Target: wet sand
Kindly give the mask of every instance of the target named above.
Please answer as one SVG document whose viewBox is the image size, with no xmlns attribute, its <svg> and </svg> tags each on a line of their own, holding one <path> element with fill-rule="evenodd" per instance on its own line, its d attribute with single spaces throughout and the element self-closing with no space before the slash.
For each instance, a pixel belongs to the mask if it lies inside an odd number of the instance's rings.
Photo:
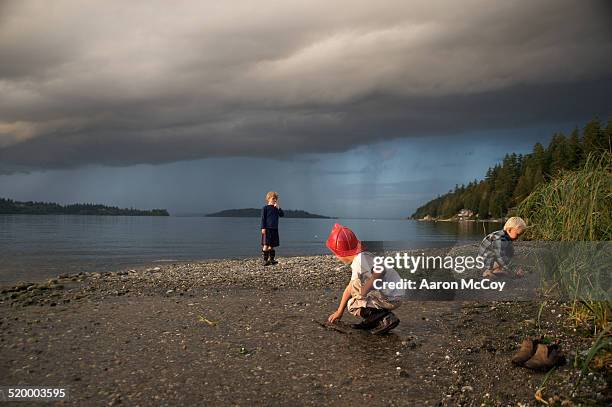
<svg viewBox="0 0 612 407">
<path fill-rule="evenodd" d="M 32 285 L 4 287 L 0 304 L 1 336 L 0 370 L 3 385 L 44 385 L 69 386 L 70 400 L 55 404 L 74 405 L 170 405 L 354 405 L 364 403 L 371 405 L 536 405 L 534 395 L 545 374 L 511 366 L 510 359 L 523 336 L 536 333 L 535 321 L 540 304 L 528 302 L 407 301 L 396 312 L 402 323 L 390 335 L 378 336 L 351 329 L 348 324 L 357 320 L 346 313 L 341 323 L 330 327 L 324 321 L 336 309 L 339 296 L 351 273 L 329 256 L 284 258 L 275 268 L 262 268 L 256 259 L 188 263 L 99 274 L 64 275 L 49 282 Z M 603 375 L 588 376 L 572 396 L 571 386 L 579 373 L 569 363 L 557 369 L 543 390 L 543 396 L 605 404 L 607 384 Z M 583 352 L 589 347 L 557 316 L 563 305 L 550 300 L 544 308 L 540 323 L 545 333 L 564 340 L 569 352 Z"/>
</svg>

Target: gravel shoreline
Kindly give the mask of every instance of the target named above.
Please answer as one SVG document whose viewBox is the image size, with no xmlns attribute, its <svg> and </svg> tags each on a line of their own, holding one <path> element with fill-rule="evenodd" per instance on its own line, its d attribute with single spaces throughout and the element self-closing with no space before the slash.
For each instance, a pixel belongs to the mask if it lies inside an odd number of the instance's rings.
<svg viewBox="0 0 612 407">
<path fill-rule="evenodd" d="M 189 295 L 196 290 L 206 288 L 247 288 L 268 289 L 291 288 L 338 288 L 346 284 L 351 269 L 339 263 L 333 256 L 306 256 L 284 258 L 280 264 L 273 267 L 263 267 L 259 258 L 220 260 L 209 260 L 198 262 L 183 262 L 115 271 L 69 274 L 61 274 L 54 278 L 40 282 L 19 282 L 13 285 L 0 286 L 0 293 L 3 302 L 13 306 L 54 305 L 87 299 L 98 300 L 108 296 L 120 296 L 128 294 L 137 296 L 146 295 Z"/>
<path fill-rule="evenodd" d="M 522 337 L 539 333 L 561 340 L 568 354 L 568 364 L 554 371 L 543 390 L 544 397 L 553 403 L 605 405 L 609 402 L 605 371 L 587 375 L 578 389 L 573 387 L 580 372 L 573 365 L 572 357 L 584 355 L 591 342 L 560 316 L 565 305 L 548 298 L 541 309 L 537 301 L 408 301 L 396 312 L 403 323 L 391 334 L 380 338 L 348 328 L 355 319 L 347 314 L 337 326 L 327 326 L 324 319 L 336 308 L 339 295 L 350 277 L 350 269 L 331 256 L 280 257 L 278 266 L 262 267 L 259 259 L 223 260 L 169 264 L 108 272 L 61 275 L 48 281 L 23 283 L 0 287 L 1 356 L 0 365 L 5 385 L 69 385 L 71 397 L 65 405 L 190 405 L 213 404 L 252 405 L 305 405 L 334 404 L 479 406 L 484 405 L 538 405 L 533 395 L 544 380 L 544 374 L 512 366 L 509 361 Z M 472 254 L 475 245 L 452 249 Z M 540 314 L 539 328 L 534 319 Z"/>
<path fill-rule="evenodd" d="M 0 285 L 0 301 L 11 306 L 54 305 L 87 299 L 100 299 L 106 296 L 137 295 L 189 295 L 196 290 L 206 288 L 300 289 L 321 289 L 334 290 L 344 288 L 350 278 L 350 266 L 342 264 L 332 255 L 282 257 L 278 265 L 263 268 L 260 258 L 206 260 L 194 262 L 175 262 L 104 272 L 83 272 L 72 274 L 61 274 L 45 281 L 35 282 L 31 281 Z M 417 256 L 423 253 L 430 256 L 476 256 L 478 245 L 472 244 L 448 248 L 420 249 L 407 250 L 406 253 Z M 480 278 L 480 271 L 473 269 L 453 277 L 448 273 L 431 273 L 427 277 L 452 278 Z M 458 300 L 455 294 L 451 296 L 420 297 L 417 299 Z M 527 257 L 531 249 L 529 245 L 519 247 L 517 253 Z M 483 299 L 501 300 L 500 295 Z M 389 252 L 384 255 L 392 255 L 396 252 Z M 461 299 L 469 300 L 474 298 L 465 297 Z"/>
</svg>

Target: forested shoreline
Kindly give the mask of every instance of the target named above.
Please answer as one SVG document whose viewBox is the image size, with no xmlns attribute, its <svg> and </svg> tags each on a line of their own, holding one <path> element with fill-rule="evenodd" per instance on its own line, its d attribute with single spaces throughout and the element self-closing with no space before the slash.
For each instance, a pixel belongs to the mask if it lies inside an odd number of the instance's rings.
<svg viewBox="0 0 612 407">
<path fill-rule="evenodd" d="M 141 210 L 132 208 L 125 209 L 97 204 L 79 204 L 61 205 L 56 203 L 27 201 L 27 202 L 14 201 L 10 199 L 0 198 L 0 214 L 16 214 L 39 215 L 57 214 L 66 215 L 91 215 L 114 216 L 169 216 L 168 210 L 164 209 Z"/>
<path fill-rule="evenodd" d="M 581 131 L 577 128 L 568 135 L 561 133 L 554 134 L 548 146 L 544 147 L 541 143 L 536 143 L 531 153 L 523 155 L 514 153 L 506 155 L 501 163 L 489 168 L 484 179 L 473 181 L 466 185 L 456 185 L 455 189 L 428 202 L 416 210 L 409 218 L 416 219 L 441 219 L 454 218 L 463 208 L 472 213 L 471 217 L 479 219 L 500 218 L 506 216 L 511 209 L 515 207 L 540 185 L 550 181 L 565 171 L 583 168 L 589 155 L 597 156 L 611 150 L 612 130 L 612 117 L 604 128 L 598 119 L 594 119 L 587 123 Z"/>
</svg>

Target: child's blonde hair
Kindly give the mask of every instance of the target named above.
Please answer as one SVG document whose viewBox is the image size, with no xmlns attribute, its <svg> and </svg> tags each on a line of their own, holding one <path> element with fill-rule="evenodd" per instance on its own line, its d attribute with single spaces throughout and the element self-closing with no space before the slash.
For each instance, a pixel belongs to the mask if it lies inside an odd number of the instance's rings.
<svg viewBox="0 0 612 407">
<path fill-rule="evenodd" d="M 278 193 L 274 191 L 271 191 L 266 194 L 266 202 L 270 201 L 272 199 L 278 199 L 279 195 Z"/>
<path fill-rule="evenodd" d="M 504 231 L 508 231 L 510 229 L 514 229 L 518 231 L 521 233 L 525 231 L 527 227 L 525 222 L 522 218 L 518 217 L 514 216 L 516 217 L 510 217 L 506 222 L 503 229 Z"/>
</svg>

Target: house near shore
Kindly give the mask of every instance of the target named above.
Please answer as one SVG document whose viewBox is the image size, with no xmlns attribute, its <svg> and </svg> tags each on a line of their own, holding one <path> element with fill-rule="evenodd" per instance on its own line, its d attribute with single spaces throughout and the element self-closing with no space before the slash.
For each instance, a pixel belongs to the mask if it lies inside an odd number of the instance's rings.
<svg viewBox="0 0 612 407">
<path fill-rule="evenodd" d="M 458 220 L 465 220 L 470 219 L 474 216 L 474 212 L 472 210 L 466 209 L 462 209 L 458 212 L 457 216 Z"/>
<path fill-rule="evenodd" d="M 475 215 L 474 211 L 467 209 L 461 209 L 457 214 L 447 219 L 442 219 L 428 215 L 418 220 L 425 221 L 461 221 L 473 219 Z"/>
</svg>

